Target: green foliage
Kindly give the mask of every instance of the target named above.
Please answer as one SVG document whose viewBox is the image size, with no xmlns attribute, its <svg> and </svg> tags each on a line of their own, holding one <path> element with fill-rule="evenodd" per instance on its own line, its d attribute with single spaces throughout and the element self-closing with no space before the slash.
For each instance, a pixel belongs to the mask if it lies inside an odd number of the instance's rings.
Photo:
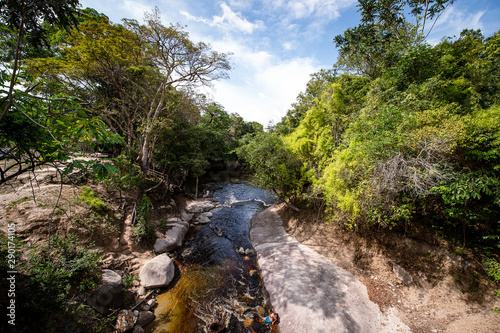
<svg viewBox="0 0 500 333">
<path fill-rule="evenodd" d="M 302 193 L 306 181 L 304 171 L 302 164 L 287 148 L 280 136 L 276 134 L 263 132 L 251 137 L 247 137 L 243 144 L 235 150 L 241 160 L 243 160 L 248 170 L 253 171 L 255 175 L 255 179 L 258 185 L 274 191 L 283 201 L 294 197 Z"/>
<path fill-rule="evenodd" d="M 484 261 L 484 266 L 485 270 L 487 273 L 495 282 L 500 284 L 500 263 L 496 260 L 493 258 L 489 258 L 485 260 Z"/>
<path fill-rule="evenodd" d="M 431 1 L 426 9 L 418 2 L 365 0 L 359 4 L 363 24 L 336 37 L 335 41 L 340 48 L 340 57 L 336 67 L 355 71 L 359 76 L 331 72 L 326 80 L 312 80 L 293 108 L 276 128 L 287 150 L 302 164 L 301 179 L 306 179 L 308 197 L 321 198 L 331 216 L 349 226 L 378 226 L 397 228 L 423 224 L 416 218 L 430 214 L 434 217 L 426 221 L 454 239 L 466 240 L 485 249 L 496 249 L 500 238 L 498 223 L 500 219 L 499 193 L 500 145 L 500 87 L 497 79 L 499 64 L 499 32 L 485 39 L 479 31 L 464 30 L 458 38 L 445 40 L 434 46 L 426 44 L 422 35 L 425 19 L 432 19 L 441 12 L 448 1 Z M 415 27 L 405 21 L 403 10 L 407 4 L 414 15 L 420 15 Z M 303 193 L 303 183 L 296 187 L 297 193 Z"/>
<path fill-rule="evenodd" d="M 93 251 L 86 247 L 79 245 L 77 237 L 73 235 L 66 237 L 53 236 L 50 249 L 35 249 L 30 252 L 28 260 L 25 263 L 25 269 L 30 278 L 28 283 L 30 292 L 30 298 L 37 301 L 31 305 L 34 312 L 44 312 L 62 307 L 72 294 L 89 290 L 95 287 L 99 281 L 100 277 L 99 264 L 102 258 L 100 251 Z"/>
<path fill-rule="evenodd" d="M 151 220 L 151 204 L 149 199 L 147 196 L 143 196 L 141 200 L 137 203 L 136 210 L 136 224 L 134 228 L 134 234 L 139 242 L 145 242 L 154 240 L 155 236 L 155 229 L 153 224 Z"/>
<path fill-rule="evenodd" d="M 87 186 L 82 186 L 82 191 L 80 194 L 79 198 L 92 209 L 98 211 L 103 210 L 107 208 L 107 204 L 100 198 L 98 197 L 92 189 Z"/>
<path fill-rule="evenodd" d="M 144 182 L 145 178 L 138 168 L 131 162 L 131 160 L 124 155 L 121 155 L 113 159 L 113 164 L 114 168 L 113 172 L 108 172 L 107 177 L 103 180 L 103 184 L 108 187 L 112 188 L 119 191 L 124 191 L 138 187 Z"/>
<path fill-rule="evenodd" d="M 125 288 L 129 288 L 133 286 L 134 281 L 139 281 L 139 276 L 135 275 L 128 275 L 123 278 L 123 281 Z"/>
</svg>

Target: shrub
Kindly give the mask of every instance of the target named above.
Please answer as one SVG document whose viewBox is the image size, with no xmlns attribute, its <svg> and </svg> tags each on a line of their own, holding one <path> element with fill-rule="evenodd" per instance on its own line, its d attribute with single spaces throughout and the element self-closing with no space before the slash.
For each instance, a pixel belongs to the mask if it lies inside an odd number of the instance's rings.
<svg viewBox="0 0 500 333">
<path fill-rule="evenodd" d="M 141 200 L 137 203 L 136 210 L 136 225 L 134 229 L 134 234 L 137 238 L 139 242 L 148 241 L 154 240 L 155 234 L 155 229 L 151 221 L 151 206 L 149 198 L 147 196 L 143 196 Z"/>
</svg>

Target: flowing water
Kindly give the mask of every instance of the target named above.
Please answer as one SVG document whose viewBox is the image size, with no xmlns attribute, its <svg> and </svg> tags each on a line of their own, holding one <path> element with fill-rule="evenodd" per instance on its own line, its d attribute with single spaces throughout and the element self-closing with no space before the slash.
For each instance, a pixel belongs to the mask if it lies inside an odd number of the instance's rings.
<svg viewBox="0 0 500 333">
<path fill-rule="evenodd" d="M 252 332 L 261 333 L 278 332 L 277 328 L 255 322 L 253 318 L 257 315 L 264 316 L 271 307 L 269 300 L 261 279 L 255 253 L 252 248 L 249 238 L 250 221 L 253 216 L 275 201 L 274 196 L 263 190 L 246 184 L 224 183 L 211 183 L 204 186 L 208 189 L 214 190 L 214 199 L 223 203 L 223 207 L 213 215 L 209 224 L 192 228 L 188 234 L 184 246 L 177 252 L 176 263 L 179 268 L 179 277 L 172 288 L 160 295 L 157 300 L 158 305 L 155 310 L 156 320 L 147 327 L 147 332 L 173 332 L 177 333 L 200 332 Z"/>
</svg>

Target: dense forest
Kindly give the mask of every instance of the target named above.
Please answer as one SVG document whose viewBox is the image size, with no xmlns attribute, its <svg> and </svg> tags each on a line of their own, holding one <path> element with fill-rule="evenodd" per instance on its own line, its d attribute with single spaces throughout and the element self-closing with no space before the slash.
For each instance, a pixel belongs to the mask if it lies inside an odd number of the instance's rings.
<svg viewBox="0 0 500 333">
<path fill-rule="evenodd" d="M 147 240 L 152 233 L 140 213 L 150 208 L 146 193 L 160 185 L 168 192 L 182 191 L 185 183 L 203 175 L 214 165 L 239 160 L 258 185 L 270 190 L 295 210 L 312 209 L 325 212 L 330 223 L 339 223 L 351 232 L 365 233 L 375 229 L 402 235 L 430 230 L 452 242 L 456 247 L 474 250 L 493 280 L 500 282 L 500 32 L 484 37 L 480 30 L 465 30 L 458 36 L 445 38 L 435 46 L 426 42 L 431 19 L 436 19 L 451 1 L 380 0 L 360 0 L 358 6 L 362 18 L 360 24 L 333 38 L 340 55 L 334 67 L 316 72 L 281 122 L 265 130 L 260 123 L 250 122 L 197 92 L 197 88 L 228 77 L 230 69 L 229 55 L 212 50 L 209 44 L 193 42 L 180 25 L 162 25 L 159 9 L 147 14 L 144 24 L 126 18 L 119 24 L 90 8 L 80 10 L 78 0 L 21 1 L 0 0 L 1 85 L 0 106 L 0 186 L 8 186 L 9 182 L 44 165 L 56 165 L 62 177 L 86 174 L 95 181 L 120 191 L 135 190 L 138 241 Z M 28 311 L 42 311 L 65 304 L 71 291 L 95 287 L 94 272 L 100 260 L 96 254 L 76 246 L 76 239 L 49 238 L 49 247 L 33 254 L 25 268 L 28 285 L 36 285 L 40 293 L 56 293 L 57 297 L 40 303 Z M 2 229 L 1 271 L 7 271 L 7 233 Z M 107 153 L 112 158 L 105 160 L 80 158 L 87 153 Z M 147 178 L 152 169 L 163 176 L 158 185 Z M 51 281 L 63 281 L 64 287 L 50 286 Z"/>
</svg>

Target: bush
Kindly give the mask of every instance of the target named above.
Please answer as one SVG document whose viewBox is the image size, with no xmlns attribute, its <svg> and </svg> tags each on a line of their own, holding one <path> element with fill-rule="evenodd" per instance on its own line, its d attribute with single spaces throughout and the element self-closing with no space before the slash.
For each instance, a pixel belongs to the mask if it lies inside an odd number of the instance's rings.
<svg viewBox="0 0 500 333">
<path fill-rule="evenodd" d="M 30 306 L 34 308 L 29 310 L 42 313 L 50 309 L 55 309 L 60 308 L 65 304 L 71 294 L 75 294 L 89 290 L 95 287 L 100 279 L 100 271 L 101 251 L 92 251 L 88 247 L 79 245 L 75 234 L 68 237 L 64 237 L 53 236 L 50 249 L 46 248 L 41 250 L 35 249 L 30 252 L 29 257 L 25 264 L 25 271 L 29 277 L 28 284 L 30 292 L 29 298 L 38 300 Z"/>
<path fill-rule="evenodd" d="M 139 242 L 150 241 L 154 240 L 155 234 L 155 229 L 151 221 L 151 204 L 149 199 L 147 196 L 143 196 L 136 206 L 136 225 L 134 229 L 134 234 Z"/>
<path fill-rule="evenodd" d="M 496 261 L 496 260 L 492 258 L 489 258 L 484 261 L 484 266 L 487 273 L 496 283 L 500 283 L 500 263 Z"/>
</svg>

